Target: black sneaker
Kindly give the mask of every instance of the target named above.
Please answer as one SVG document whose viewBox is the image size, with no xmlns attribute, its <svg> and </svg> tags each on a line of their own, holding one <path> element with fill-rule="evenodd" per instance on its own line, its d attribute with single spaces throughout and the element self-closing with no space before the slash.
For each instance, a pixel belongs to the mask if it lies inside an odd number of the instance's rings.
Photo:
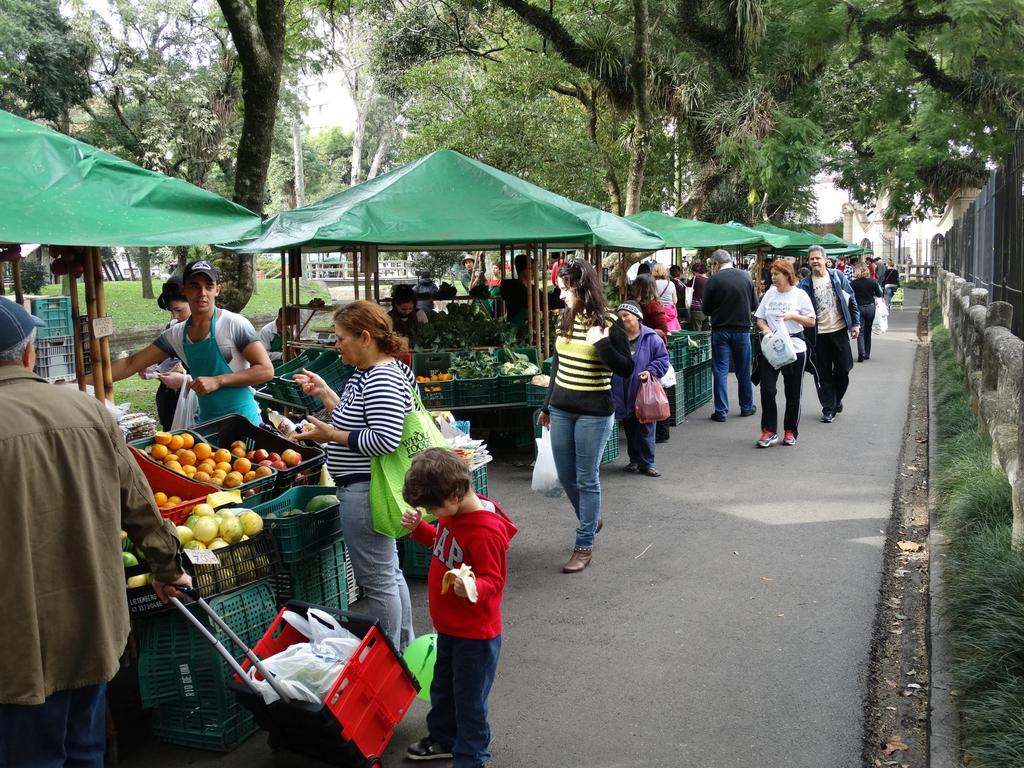
<svg viewBox="0 0 1024 768">
<path fill-rule="evenodd" d="M 444 747 L 429 736 L 422 738 L 414 744 L 409 746 L 406 751 L 406 758 L 410 760 L 417 761 L 438 760 L 440 759 L 451 760 L 454 756 L 450 749 Z"/>
<path fill-rule="evenodd" d="M 627 464 L 627 465 L 623 467 L 623 471 L 629 473 L 637 473 L 639 468 L 637 463 L 631 462 Z"/>
<path fill-rule="evenodd" d="M 711 420 L 720 423 L 724 423 L 726 420 L 726 416 L 715 412 L 710 417 Z"/>
<path fill-rule="evenodd" d="M 746 410 L 741 410 L 740 415 L 742 417 L 746 417 L 754 415 L 758 412 L 756 406 L 755 406 L 750 409 Z"/>
<path fill-rule="evenodd" d="M 821 422 L 826 423 L 833 423 L 835 416 L 832 412 L 827 411 L 822 413 Z"/>
</svg>

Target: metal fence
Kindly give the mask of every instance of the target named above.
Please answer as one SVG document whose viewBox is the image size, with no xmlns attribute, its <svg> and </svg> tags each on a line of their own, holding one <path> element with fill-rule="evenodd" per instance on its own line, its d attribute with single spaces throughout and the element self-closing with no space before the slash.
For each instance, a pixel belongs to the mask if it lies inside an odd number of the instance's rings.
<svg viewBox="0 0 1024 768">
<path fill-rule="evenodd" d="M 1018 131 L 1008 161 L 992 174 L 979 195 L 960 219 L 946 234 L 942 263 L 944 268 L 988 291 L 991 299 L 1008 302 L 1013 306 L 1013 332 L 1024 339 L 1024 243 L 1024 131 Z"/>
</svg>

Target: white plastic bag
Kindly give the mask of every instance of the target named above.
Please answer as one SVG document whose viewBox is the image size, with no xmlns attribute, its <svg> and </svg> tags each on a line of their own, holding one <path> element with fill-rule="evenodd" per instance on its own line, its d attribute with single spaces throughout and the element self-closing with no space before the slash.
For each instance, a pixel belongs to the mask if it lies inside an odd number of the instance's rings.
<svg viewBox="0 0 1024 768">
<path fill-rule="evenodd" d="M 660 380 L 663 387 L 664 388 L 672 387 L 677 385 L 676 373 L 672 365 L 670 364 L 665 374 Z"/>
<path fill-rule="evenodd" d="M 309 608 L 306 617 L 291 611 L 284 612 L 283 619 L 309 639 L 309 643 L 295 643 L 281 652 L 263 660 L 264 667 L 291 699 L 316 703 L 321 702 L 335 682 L 348 659 L 360 645 L 360 639 L 340 625 L 332 615 L 318 609 Z M 253 666 L 249 670 L 250 679 L 260 691 L 265 702 L 269 705 L 280 697 L 268 681 L 257 679 L 258 670 Z"/>
<path fill-rule="evenodd" d="M 534 466 L 532 482 L 532 490 L 543 495 L 554 498 L 564 495 L 564 490 L 559 482 L 553 456 L 550 434 L 550 429 L 543 427 L 541 437 L 536 439 L 537 451 L 537 456 Z"/>
<path fill-rule="evenodd" d="M 886 333 L 888 329 L 888 323 L 889 309 L 883 298 L 876 297 L 875 302 L 876 311 L 872 326 L 872 334 L 879 335 Z"/>
<path fill-rule="evenodd" d="M 198 397 L 195 392 L 191 390 L 190 385 L 192 380 L 190 376 L 185 375 L 179 391 L 179 395 L 172 423 L 172 430 L 189 429 L 197 423 L 199 404 Z"/>
<path fill-rule="evenodd" d="M 767 360 L 776 370 L 796 360 L 797 356 L 788 331 L 784 322 L 780 321 L 779 327 L 772 333 L 763 337 L 761 343 L 762 353 Z"/>
</svg>

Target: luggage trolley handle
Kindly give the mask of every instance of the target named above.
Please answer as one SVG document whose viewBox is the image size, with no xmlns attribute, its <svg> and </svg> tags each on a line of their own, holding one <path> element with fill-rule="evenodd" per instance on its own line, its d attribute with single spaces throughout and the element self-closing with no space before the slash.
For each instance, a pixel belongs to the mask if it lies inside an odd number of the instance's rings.
<svg viewBox="0 0 1024 768">
<path fill-rule="evenodd" d="M 278 695 L 283 702 L 291 702 L 291 697 L 270 671 L 266 669 L 259 658 L 218 615 L 202 597 L 198 590 L 193 587 L 174 585 L 176 589 L 188 595 L 230 639 L 246 656 Z M 224 646 L 177 597 L 171 597 L 170 601 L 215 648 L 250 690 L 262 697 L 262 692 L 257 688 L 247 673 Z"/>
</svg>

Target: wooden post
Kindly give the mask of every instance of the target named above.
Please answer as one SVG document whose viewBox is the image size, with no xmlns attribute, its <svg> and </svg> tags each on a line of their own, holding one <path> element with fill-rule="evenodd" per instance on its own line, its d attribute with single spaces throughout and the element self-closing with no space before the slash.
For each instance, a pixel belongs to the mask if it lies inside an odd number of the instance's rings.
<svg viewBox="0 0 1024 768">
<path fill-rule="evenodd" d="M 11 263 L 11 268 L 15 294 L 15 299 L 18 304 L 23 304 L 24 298 L 21 275 L 20 262 L 20 258 L 15 258 Z"/>
<path fill-rule="evenodd" d="M 548 277 L 550 270 L 547 245 L 542 243 L 541 258 L 541 272 L 543 284 L 542 305 L 542 332 L 541 343 L 538 344 L 538 353 L 541 362 L 548 357 L 550 345 L 550 326 L 549 293 L 550 289 L 547 288 Z"/>
<path fill-rule="evenodd" d="M 373 278 L 374 300 L 380 304 L 380 282 L 379 251 L 377 245 L 369 245 L 368 252 L 371 256 L 373 268 Z"/>
<path fill-rule="evenodd" d="M 94 263 L 91 257 L 83 259 L 88 323 L 90 328 L 90 351 L 93 371 L 92 375 L 95 398 L 104 403 L 106 399 L 105 382 L 101 360 L 101 344 L 95 337 L 93 322 L 97 316 L 97 311 L 95 283 L 96 277 Z"/>
<path fill-rule="evenodd" d="M 506 246 L 501 244 L 500 249 L 500 274 L 501 280 L 506 279 Z"/>
<path fill-rule="evenodd" d="M 68 275 L 72 313 L 73 335 L 74 340 L 76 380 L 80 391 L 86 391 L 86 375 L 84 371 L 84 362 L 83 339 L 81 331 L 80 314 L 80 302 L 77 287 L 77 281 L 74 276 Z"/>
<path fill-rule="evenodd" d="M 360 296 L 359 285 L 359 272 L 360 250 L 358 246 L 353 246 L 352 253 L 353 272 L 354 294 L 354 299 L 359 300 Z"/>
<path fill-rule="evenodd" d="M 287 262 L 286 251 L 281 251 L 281 305 L 284 311 L 284 321 L 282 325 L 282 360 L 287 362 L 291 357 L 288 345 L 289 333 L 291 329 L 288 324 L 290 316 L 288 297 Z"/>
<path fill-rule="evenodd" d="M 94 264 L 94 270 L 97 277 L 96 290 L 96 301 L 97 317 L 106 316 L 104 282 L 102 276 L 102 255 L 98 246 L 88 249 Z M 108 336 L 100 339 L 100 352 L 105 390 L 113 398 L 113 385 Z M 95 367 L 97 362 L 93 361 L 93 367 Z"/>
<path fill-rule="evenodd" d="M 534 312 L 535 308 L 534 297 L 534 284 L 536 280 L 535 270 L 531 268 L 530 260 L 532 246 L 526 245 L 525 250 L 527 266 L 527 326 L 528 330 L 527 343 L 534 344 L 533 334 L 534 330 Z"/>
</svg>

